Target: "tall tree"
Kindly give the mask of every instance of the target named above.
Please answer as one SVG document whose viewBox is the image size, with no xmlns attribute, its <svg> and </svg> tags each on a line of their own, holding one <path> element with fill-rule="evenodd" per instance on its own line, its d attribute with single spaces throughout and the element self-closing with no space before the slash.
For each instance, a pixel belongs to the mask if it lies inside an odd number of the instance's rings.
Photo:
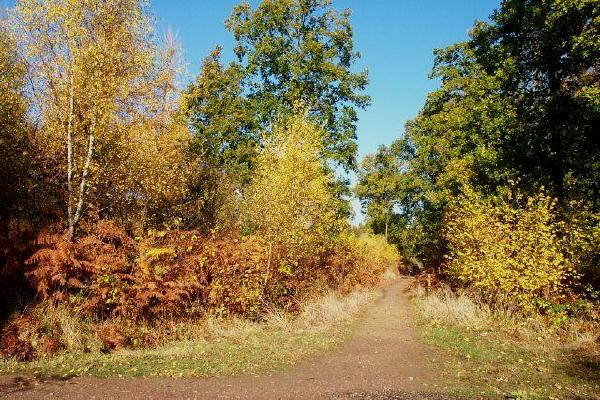
<svg viewBox="0 0 600 400">
<path fill-rule="evenodd" d="M 563 203 L 578 192 L 585 198 L 594 195 L 598 207 L 600 194 L 600 136 L 597 131 L 600 123 L 600 109 L 598 105 L 600 78 L 600 4 L 595 0 L 504 0 L 488 24 L 479 24 L 475 27 L 469 46 L 473 49 L 478 63 L 490 74 L 497 76 L 500 82 L 499 93 L 514 102 L 516 123 L 504 133 L 502 148 L 503 155 L 528 183 L 543 183 L 552 188 L 555 194 Z"/>
<path fill-rule="evenodd" d="M 200 75 L 188 88 L 185 95 L 184 109 L 193 130 L 194 136 L 191 144 L 193 152 L 201 156 L 204 164 L 221 169 L 243 182 L 248 181 L 257 150 L 258 144 L 260 139 L 253 111 L 244 95 L 243 78 L 243 72 L 237 64 L 226 67 L 220 62 L 221 48 L 216 48 L 202 63 Z"/>
<path fill-rule="evenodd" d="M 17 43 L 8 28 L 6 18 L 0 15 L 0 179 L 4 186 L 0 194 L 0 227 L 5 226 L 20 201 L 24 201 L 25 179 L 29 165 L 29 160 L 36 155 L 30 154 L 29 137 L 30 130 L 26 120 L 27 104 L 24 92 L 26 83 L 25 76 L 25 66 L 19 59 L 17 52 Z"/>
<path fill-rule="evenodd" d="M 346 168 L 355 167 L 357 108 L 365 108 L 371 100 L 363 92 L 368 82 L 366 70 L 356 73 L 351 69 L 360 55 L 354 50 L 353 31 L 349 20 L 351 11 L 336 12 L 328 0 L 264 0 L 254 11 L 247 1 L 235 7 L 226 24 L 229 30 L 233 32 L 237 44 L 235 49 L 240 69 L 244 72 L 246 93 L 262 127 L 268 129 L 278 115 L 292 112 L 296 103 L 302 103 L 325 129 L 327 133 L 324 138 L 326 157 Z"/>
<path fill-rule="evenodd" d="M 21 42 L 31 84 L 31 98 L 40 129 L 37 137 L 47 145 L 46 151 L 56 159 L 64 159 L 64 174 L 67 188 L 66 203 L 68 235 L 72 237 L 87 205 L 105 213 L 114 212 L 115 206 L 127 197 L 149 198 L 151 193 L 163 191 L 167 186 L 180 187 L 166 177 L 176 177 L 177 161 L 162 157 L 180 141 L 185 141 L 186 132 L 180 128 L 172 129 L 169 111 L 173 103 L 173 69 L 170 60 L 159 57 L 157 45 L 151 34 L 151 28 L 145 4 L 142 0 L 87 0 L 75 1 L 53 0 L 20 0 L 16 7 L 13 27 Z M 165 51 L 166 55 L 175 55 L 173 51 Z M 147 173 L 141 174 L 139 169 L 146 169 Z M 175 136 L 165 136 L 165 131 Z M 148 156 L 157 163 L 149 162 Z M 153 168 L 148 171 L 149 163 Z"/>
<path fill-rule="evenodd" d="M 429 246 L 430 261 L 437 259 L 446 251 L 442 233 L 444 216 L 449 204 L 471 187 L 484 196 L 496 196 L 506 192 L 510 181 L 516 182 L 523 191 L 535 192 L 543 186 L 552 190 L 566 207 L 569 200 L 583 200 L 600 208 L 599 190 L 600 138 L 596 131 L 600 121 L 598 102 L 600 39 L 599 29 L 600 9 L 597 1 L 578 0 L 565 2 L 558 0 L 504 0 L 489 23 L 476 23 L 468 41 L 437 50 L 432 76 L 440 79 L 441 87 L 429 95 L 419 115 L 407 124 L 404 136 L 398 143 L 406 143 L 411 150 L 403 155 L 409 161 L 407 170 L 402 174 L 401 196 L 413 198 L 412 220 L 421 225 L 424 252 Z"/>
</svg>

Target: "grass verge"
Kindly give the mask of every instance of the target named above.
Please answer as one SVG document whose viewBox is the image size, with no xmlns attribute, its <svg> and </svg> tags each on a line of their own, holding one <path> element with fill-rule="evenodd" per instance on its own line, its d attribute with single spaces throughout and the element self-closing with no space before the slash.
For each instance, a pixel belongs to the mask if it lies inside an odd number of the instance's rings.
<svg viewBox="0 0 600 400">
<path fill-rule="evenodd" d="M 505 310 L 494 310 L 465 296 L 454 295 L 449 292 L 417 296 L 416 301 L 419 312 L 419 330 L 424 341 L 442 350 L 442 360 L 433 361 L 440 372 L 440 385 L 453 395 L 480 398 L 542 399 L 600 399 L 600 351 L 595 336 L 588 333 L 580 332 L 574 327 L 566 343 L 564 331 L 560 338 L 556 329 L 545 327 L 539 320 L 519 318 Z"/>
<path fill-rule="evenodd" d="M 331 293 L 305 306 L 303 313 L 293 319 L 287 315 L 274 313 L 260 323 L 237 319 L 223 320 L 208 319 L 186 327 L 187 339 L 166 344 L 155 349 L 119 350 L 106 355 L 98 351 L 87 352 L 65 352 L 56 356 L 38 359 L 30 362 L 18 362 L 14 360 L 3 360 L 0 365 L 0 374 L 27 374 L 39 377 L 53 376 L 60 377 L 82 376 L 107 377 L 113 376 L 126 377 L 159 376 L 180 377 L 225 376 L 285 369 L 303 359 L 322 351 L 333 348 L 347 337 L 351 322 L 365 305 L 372 301 L 375 295 L 371 292 L 355 291 L 343 298 Z"/>
</svg>

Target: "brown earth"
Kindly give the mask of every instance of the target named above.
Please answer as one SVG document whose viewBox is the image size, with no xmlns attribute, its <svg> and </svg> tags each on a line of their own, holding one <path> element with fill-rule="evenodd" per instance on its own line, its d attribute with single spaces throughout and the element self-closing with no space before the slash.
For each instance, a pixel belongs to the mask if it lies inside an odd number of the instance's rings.
<svg viewBox="0 0 600 400">
<path fill-rule="evenodd" d="M 409 279 L 401 278 L 381 288 L 381 297 L 367 308 L 355 325 L 351 339 L 336 349 L 300 364 L 290 371 L 276 372 L 258 376 L 245 376 L 230 378 L 118 378 L 102 379 L 87 377 L 38 381 L 34 384 L 26 377 L 5 376 L 0 378 L 0 395 L 17 399 L 55 398 L 62 399 L 244 399 L 399 399 L 441 399 L 445 397 L 435 393 L 434 379 L 435 373 L 430 367 L 435 351 L 425 346 L 418 340 L 414 326 L 412 306 L 406 292 Z"/>
</svg>

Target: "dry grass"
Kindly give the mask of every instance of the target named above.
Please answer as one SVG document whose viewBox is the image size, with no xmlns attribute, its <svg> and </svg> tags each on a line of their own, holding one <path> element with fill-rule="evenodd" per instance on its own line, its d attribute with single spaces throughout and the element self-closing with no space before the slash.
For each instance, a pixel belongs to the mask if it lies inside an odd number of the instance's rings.
<svg viewBox="0 0 600 400">
<path fill-rule="evenodd" d="M 99 351 L 102 347 L 102 343 L 96 331 L 94 324 L 89 321 L 84 320 L 75 315 L 67 308 L 63 306 L 46 303 L 37 307 L 32 310 L 33 320 L 37 322 L 28 326 L 23 329 L 19 338 L 29 341 L 34 348 L 41 349 L 45 346 L 42 344 L 50 339 L 56 342 L 58 349 L 70 353 L 79 353 L 95 351 Z"/>
<path fill-rule="evenodd" d="M 429 293 L 425 292 L 421 287 L 417 287 L 413 293 L 419 305 L 419 312 L 422 319 L 429 322 L 450 324 L 459 327 L 469 329 L 485 329 L 493 327 L 511 336 L 524 340 L 533 339 L 538 342 L 540 337 L 546 340 L 556 340 L 559 329 L 562 341 L 571 341 L 578 337 L 584 332 L 589 330 L 589 325 L 573 319 L 569 324 L 558 327 L 550 327 L 546 318 L 540 315 L 523 314 L 517 304 L 506 298 L 483 299 L 480 295 L 472 292 L 455 292 L 446 287 Z"/>
<path fill-rule="evenodd" d="M 416 289 L 415 295 L 419 317 L 421 335 L 429 344 L 444 350 L 446 364 L 440 378 L 448 389 L 458 395 L 491 398 L 595 398 L 589 395 L 600 393 L 600 356 L 599 327 L 584 320 L 572 319 L 560 326 L 552 325 L 546 317 L 520 314 L 510 302 L 498 300 L 488 302 L 471 293 L 454 293 L 447 289 L 438 290 L 427 294 L 423 289 Z"/>
<path fill-rule="evenodd" d="M 58 355 L 43 357 L 32 362 L 18 362 L 14 360 L 0 361 L 0 372 L 60 375 L 127 376 L 218 376 L 285 368 L 316 352 L 328 349 L 340 343 L 346 335 L 349 322 L 375 297 L 375 293 L 362 290 L 356 290 L 344 297 L 331 292 L 306 304 L 299 315 L 293 316 L 274 311 L 267 315 L 261 323 L 238 318 L 220 319 L 211 317 L 199 320 L 180 323 L 165 321 L 159 326 L 136 326 L 137 333 L 152 335 L 156 347 L 148 349 L 120 349 L 108 354 L 101 353 L 99 335 L 93 331 L 101 325 L 79 319 L 63 309 L 39 310 L 40 315 L 45 312 L 44 320 L 53 326 L 60 342 L 65 344 Z"/>
<path fill-rule="evenodd" d="M 355 290 L 345 296 L 340 296 L 334 292 L 330 292 L 314 301 L 307 303 L 299 316 L 294 322 L 296 328 L 318 331 L 326 330 L 340 325 L 346 323 L 354 317 L 364 306 L 372 301 L 376 295 L 373 291 Z"/>
<path fill-rule="evenodd" d="M 445 322 L 469 328 L 481 328 L 488 325 L 493 319 L 493 313 L 487 305 L 475 301 L 471 298 L 463 294 L 455 294 L 448 290 L 442 290 L 425 296 L 421 295 L 419 299 L 420 309 L 421 314 L 424 319 L 438 323 Z"/>
</svg>

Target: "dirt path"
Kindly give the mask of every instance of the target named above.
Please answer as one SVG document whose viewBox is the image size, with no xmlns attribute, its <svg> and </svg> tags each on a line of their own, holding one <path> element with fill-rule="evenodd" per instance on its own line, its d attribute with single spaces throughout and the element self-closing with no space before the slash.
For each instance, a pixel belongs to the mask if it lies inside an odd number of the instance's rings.
<svg viewBox="0 0 600 400">
<path fill-rule="evenodd" d="M 408 283 L 407 279 L 401 278 L 382 288 L 382 294 L 377 301 L 368 308 L 357 322 L 351 339 L 337 349 L 300 364 L 291 371 L 271 373 L 267 375 L 230 378 L 182 379 L 156 378 L 128 379 L 97 379 L 85 377 L 71 379 L 67 381 L 47 382 L 34 386 L 25 386 L 22 390 L 14 391 L 15 384 L 9 396 L 16 399 L 43 398 L 78 399 L 112 399 L 116 398 L 139 399 L 166 399 L 170 398 L 193 399 L 277 399 L 316 398 L 409 399 L 418 398 L 437 399 L 442 397 L 423 393 L 434 389 L 427 385 L 433 375 L 423 367 L 431 351 L 417 340 L 413 322 L 413 312 L 405 290 Z M 10 390 L 10 385 L 0 379 L 0 393 Z"/>
</svg>

